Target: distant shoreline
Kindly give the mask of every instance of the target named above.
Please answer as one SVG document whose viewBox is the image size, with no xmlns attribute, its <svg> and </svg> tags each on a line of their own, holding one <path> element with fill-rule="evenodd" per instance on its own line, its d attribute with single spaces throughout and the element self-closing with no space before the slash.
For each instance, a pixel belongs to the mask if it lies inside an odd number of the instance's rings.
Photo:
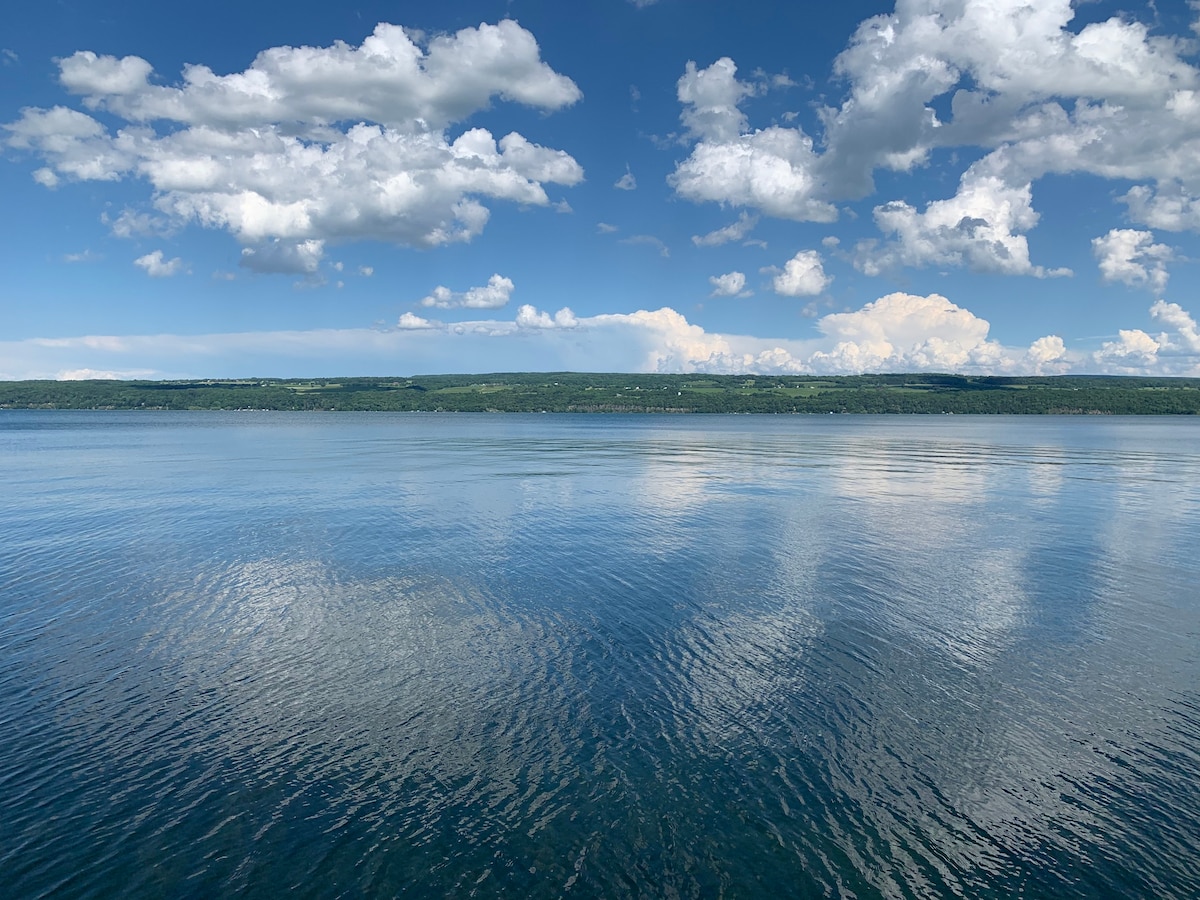
<svg viewBox="0 0 1200 900">
<path fill-rule="evenodd" d="M 482 375 L 443 375 L 379 378 L 263 379 L 214 379 L 179 381 L 0 381 L 0 409 L 219 410 L 586 413 L 951 414 L 1200 415 L 1200 378 L 1097 376 L 969 376 L 945 374 L 889 374 L 846 376 L 786 376 L 551 373 L 503 373 Z"/>
</svg>

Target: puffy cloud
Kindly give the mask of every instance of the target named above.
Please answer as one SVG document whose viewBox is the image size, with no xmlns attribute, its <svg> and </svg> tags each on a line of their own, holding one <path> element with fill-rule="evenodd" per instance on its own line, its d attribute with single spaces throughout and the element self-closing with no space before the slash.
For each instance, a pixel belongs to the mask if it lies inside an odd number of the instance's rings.
<svg viewBox="0 0 1200 900">
<path fill-rule="evenodd" d="M 432 321 L 418 316 L 410 312 L 405 312 L 398 317 L 397 328 L 405 330 L 414 330 L 429 329 L 438 327 L 438 323 Z"/>
<path fill-rule="evenodd" d="M 773 127 L 725 141 L 701 141 L 669 177 L 669 182 L 679 195 L 695 202 L 708 201 L 758 209 L 771 216 L 799 221 L 831 222 L 837 218 L 837 208 L 821 197 L 823 190 L 815 173 L 816 161 L 812 139 L 798 130 Z"/>
<path fill-rule="evenodd" d="M 773 291 L 784 296 L 816 296 L 826 289 L 833 279 L 824 272 L 820 254 L 813 250 L 799 251 L 786 263 L 783 271 L 775 275 L 773 282 Z"/>
<path fill-rule="evenodd" d="M 747 119 L 739 108 L 740 101 L 754 93 L 753 86 L 736 79 L 736 66 L 731 58 L 723 57 L 705 69 L 698 70 L 694 61 L 687 61 L 684 74 L 677 83 L 677 97 L 685 107 L 680 119 L 690 134 L 700 139 L 721 142 L 736 140 L 747 128 Z"/>
<path fill-rule="evenodd" d="M 533 305 L 525 304 L 520 307 L 515 322 L 518 327 L 524 329 L 549 329 L 560 328 L 567 329 L 574 328 L 580 323 L 568 306 L 558 310 L 552 318 L 548 313 L 539 311 Z"/>
<path fill-rule="evenodd" d="M 617 232 L 619 229 L 617 226 L 603 222 L 598 222 L 596 227 L 597 233 L 604 234 L 609 234 Z"/>
<path fill-rule="evenodd" d="M 490 215 L 477 197 L 489 197 L 538 206 L 549 203 L 541 182 L 575 183 L 582 175 L 575 161 L 565 154 L 533 145 L 514 133 L 497 143 L 485 129 L 471 129 L 449 144 L 441 134 L 408 135 L 372 125 L 358 124 L 324 144 L 315 144 L 271 130 L 225 135 L 193 129 L 161 138 L 141 166 L 159 192 L 156 208 L 175 219 L 228 230 L 248 246 L 264 240 L 356 239 L 373 238 L 405 245 L 430 247 L 470 240 L 482 231 Z"/>
<path fill-rule="evenodd" d="M 358 274 L 363 277 L 371 277 L 374 273 L 374 269 L 372 266 L 362 265 L 358 269 Z"/>
<path fill-rule="evenodd" d="M 735 63 L 725 56 L 703 70 L 690 60 L 677 84 L 677 96 L 684 108 L 680 118 L 689 136 L 698 141 L 688 158 L 678 165 L 668 180 L 679 195 L 695 202 L 709 201 L 760 209 L 770 215 L 800 221 L 833 221 L 837 216 L 836 208 L 817 195 L 823 192 L 815 173 L 818 161 L 811 139 L 800 130 L 775 127 L 749 133 L 747 118 L 738 104 L 759 91 L 753 84 L 737 80 Z"/>
<path fill-rule="evenodd" d="M 1026 355 L 1030 370 L 1035 374 L 1059 374 L 1066 371 L 1070 364 L 1070 360 L 1063 339 L 1056 335 L 1040 337 L 1032 343 Z"/>
<path fill-rule="evenodd" d="M 1200 198 L 1190 195 L 1181 185 L 1175 184 L 1155 190 L 1145 186 L 1134 186 L 1120 199 L 1128 205 L 1130 218 L 1137 222 L 1156 228 L 1169 231 L 1200 230 Z"/>
<path fill-rule="evenodd" d="M 1150 309 L 1151 316 L 1173 330 L 1159 335 L 1157 341 L 1161 350 L 1170 353 L 1179 353 L 1191 355 L 1200 355 L 1200 332 L 1194 319 L 1177 304 L 1158 300 Z"/>
<path fill-rule="evenodd" d="M 1031 185 L 1012 187 L 999 178 L 971 169 L 964 175 L 959 191 L 953 198 L 930 202 L 923 214 L 901 200 L 875 207 L 874 217 L 881 231 L 894 237 L 882 245 L 869 241 L 858 244 L 855 266 L 870 276 L 897 266 L 967 266 L 973 270 L 1040 277 L 1070 275 L 1067 269 L 1048 270 L 1030 263 L 1027 240 L 1022 233 L 1035 225 L 1039 217 L 1031 206 Z"/>
<path fill-rule="evenodd" d="M 169 260 L 164 259 L 164 254 L 162 250 L 156 250 L 134 260 L 134 264 L 146 271 L 150 277 L 157 278 L 170 277 L 184 270 L 185 265 L 182 259 L 177 257 Z"/>
<path fill-rule="evenodd" d="M 1097 361 L 1109 367 L 1116 366 L 1119 371 L 1138 371 L 1156 363 L 1159 343 L 1147 333 L 1139 329 L 1123 330 L 1118 331 L 1118 340 L 1105 342 L 1095 355 Z"/>
<path fill-rule="evenodd" d="M 21 118 L 14 123 L 4 126 L 10 135 L 7 141 L 9 146 L 22 149 L 30 149 L 42 147 L 59 152 L 74 142 L 103 136 L 105 131 L 102 125 L 90 116 L 62 106 L 56 106 L 49 110 L 30 108 L 23 109 Z"/>
<path fill-rule="evenodd" d="M 868 371 L 1062 372 L 1080 363 L 1079 356 L 1070 354 L 1058 336 L 1041 338 L 1028 348 L 1008 348 L 988 339 L 989 323 L 937 294 L 924 297 L 895 292 L 853 312 L 827 315 L 817 322 L 822 338 L 808 341 L 783 341 L 708 333 L 671 308 L 572 319 L 573 332 L 581 342 L 607 342 L 643 353 L 640 371 L 784 374 L 823 373 L 854 373 Z M 530 306 L 522 307 L 517 320 L 519 327 L 549 331 L 562 327 L 547 314 Z"/>
<path fill-rule="evenodd" d="M 582 321 L 590 329 L 612 330 L 617 338 L 638 348 L 642 354 L 640 370 L 652 372 L 698 371 L 707 366 L 724 366 L 733 351 L 725 336 L 706 333 L 703 328 L 688 322 L 683 315 L 672 309 L 665 307 L 654 311 L 640 310 L 633 313 L 601 315 Z"/>
<path fill-rule="evenodd" d="M 145 134 L 139 131 L 123 132 L 115 137 L 109 135 L 103 125 L 91 116 L 62 106 L 56 106 L 49 110 L 26 108 L 16 122 L 2 127 L 10 134 L 6 142 L 11 147 L 31 151 L 42 156 L 51 166 L 38 169 L 34 174 L 35 180 L 47 187 L 54 187 L 62 177 L 79 180 L 116 181 L 135 168 L 139 150 L 145 143 Z"/>
<path fill-rule="evenodd" d="M 1193 317 L 1177 304 L 1159 300 L 1150 307 L 1151 317 L 1169 329 L 1154 336 L 1141 329 L 1119 330 L 1117 340 L 1104 342 L 1099 350 L 1093 354 L 1093 359 L 1100 370 L 1121 374 L 1200 375 L 1200 332 Z"/>
<path fill-rule="evenodd" d="M 716 297 L 749 296 L 749 292 L 745 292 L 746 277 L 741 271 L 734 271 L 722 275 L 709 277 L 709 282 L 714 286 L 711 296 Z"/>
<path fill-rule="evenodd" d="M 1112 229 L 1106 235 L 1093 239 L 1092 245 L 1103 279 L 1108 282 L 1118 281 L 1131 286 L 1148 286 L 1156 292 L 1164 291 L 1168 278 L 1165 263 L 1173 258 L 1173 251 L 1168 245 L 1153 243 L 1153 233 L 1129 229 Z"/>
<path fill-rule="evenodd" d="M 1177 40 L 1151 36 L 1145 24 L 1114 18 L 1072 30 L 1073 11 L 1071 0 L 898 0 L 894 13 L 865 20 L 835 64 L 835 71 L 850 82 L 849 96 L 838 110 L 826 112 L 829 177 L 852 195 L 870 191 L 872 168 L 905 170 L 924 160 L 932 148 L 971 145 L 994 146 L 1004 162 L 1017 168 L 1010 182 L 1018 185 L 1049 171 L 1089 171 L 1107 175 L 1111 166 L 1153 167 L 1174 152 L 1123 132 L 1121 119 L 1128 115 L 1165 128 L 1183 93 L 1197 86 L 1197 72 L 1180 58 L 1186 47 Z M 950 96 L 952 118 L 942 122 L 932 108 L 933 99 Z M 1063 106 L 1058 97 L 1078 101 Z"/>
<path fill-rule="evenodd" d="M 831 350 L 814 353 L 809 363 L 819 371 L 885 371 L 924 370 L 960 371 L 990 367 L 1006 369 L 1005 353 L 1000 345 L 987 339 L 990 324 L 938 294 L 921 296 L 893 292 L 854 312 L 830 314 L 817 321 L 819 330 L 834 342 Z"/>
<path fill-rule="evenodd" d="M 422 306 L 444 309 L 457 308 L 484 309 L 497 309 L 507 305 L 514 287 L 512 280 L 498 274 L 493 274 L 486 285 L 473 287 L 464 292 L 454 292 L 443 286 L 438 286 L 420 302 Z"/>
<path fill-rule="evenodd" d="M 876 170 L 911 171 L 938 149 L 982 148 L 984 156 L 963 174 L 955 197 L 930 202 L 922 212 L 902 200 L 876 206 L 875 219 L 887 242 L 860 245 L 859 266 L 872 273 L 894 266 L 965 266 L 984 271 L 1041 277 L 1067 272 L 1032 264 L 1025 234 L 1038 220 L 1032 204 L 1033 186 L 1043 175 L 1079 173 L 1140 182 L 1123 197 L 1134 220 L 1161 229 L 1200 229 L 1200 71 L 1185 60 L 1193 48 L 1187 40 L 1154 34 L 1142 23 L 1116 17 L 1075 28 L 1072 0 L 897 0 L 894 12 L 864 20 L 833 67 L 847 88 L 840 105 L 819 110 L 819 136 L 795 127 L 751 128 L 742 107 L 756 86 L 737 79 L 735 63 L 726 58 L 703 70 L 690 63 L 679 83 L 680 115 L 695 146 L 669 179 L 680 197 L 756 209 L 769 215 L 801 221 L 832 221 L 836 203 L 872 194 Z"/>
<path fill-rule="evenodd" d="M 246 71 L 218 77 L 206 65 L 185 66 L 180 87 L 151 84 L 152 66 L 138 57 L 115 58 L 81 50 L 60 62 L 60 81 L 67 90 L 82 97 L 89 108 L 106 110 L 133 122 L 163 120 L 236 131 L 269 123 L 294 123 L 310 129 L 341 122 L 371 121 L 402 131 L 439 131 L 489 105 L 493 96 L 552 111 L 574 103 L 582 97 L 577 85 L 542 62 L 535 37 L 511 19 L 436 37 L 421 47 L 418 33 L 383 22 L 356 48 L 339 41 L 328 47 L 274 47 L 260 53 Z"/>
<path fill-rule="evenodd" d="M 261 274 L 294 274 L 313 275 L 317 272 L 324 253 L 324 240 L 308 240 L 297 242 L 290 242 L 275 240 L 263 243 L 255 248 L 248 247 L 243 248 L 239 265 Z"/>
<path fill-rule="evenodd" d="M 758 217 L 742 212 L 734 223 L 701 236 L 693 235 L 691 239 L 695 245 L 701 247 L 722 245 L 734 241 L 741 241 L 750 233 L 757 223 Z"/>
<path fill-rule="evenodd" d="M 759 209 L 772 216 L 800 221 L 834 221 L 838 211 L 825 197 L 828 192 L 816 173 L 820 162 L 811 138 L 799 129 L 775 127 L 749 132 L 747 116 L 740 110 L 740 102 L 757 92 L 752 84 L 736 79 L 736 64 L 726 56 L 701 70 L 690 60 L 677 84 L 677 96 L 683 107 L 681 119 L 688 135 L 698 142 L 687 159 L 678 164 L 668 181 L 679 195 L 694 202 L 712 202 Z"/>
<path fill-rule="evenodd" d="M 473 239 L 489 220 L 484 199 L 548 206 L 544 184 L 574 185 L 582 179 L 582 168 L 568 153 L 538 145 L 513 132 L 498 140 L 487 130 L 474 127 L 450 141 L 446 129 L 499 98 L 553 111 L 580 99 L 577 86 L 542 62 L 534 37 L 511 20 L 433 38 L 422 46 L 420 35 L 383 23 L 357 48 L 339 42 L 330 47 L 277 47 L 262 52 L 244 72 L 218 76 L 204 66 L 188 66 L 178 87 L 155 84 L 149 63 L 136 57 L 114 58 L 82 50 L 59 62 L 61 83 L 89 108 L 124 119 L 127 124 L 111 134 L 96 118 L 70 108 L 24 109 L 19 120 L 6 126 L 7 145 L 39 155 L 47 164 L 35 178 L 50 187 L 61 179 L 110 180 L 134 176 L 150 182 L 157 210 L 173 222 L 227 230 L 258 255 L 265 244 L 374 239 L 423 248 Z"/>
<path fill-rule="evenodd" d="M 72 93 L 89 95 L 89 106 L 103 106 L 106 97 L 121 98 L 141 95 L 150 89 L 149 79 L 154 69 L 146 60 L 133 56 L 118 58 L 110 56 L 99 56 L 91 51 L 79 51 L 60 62 L 60 82 Z M 179 93 L 166 88 L 168 95 Z"/>
</svg>

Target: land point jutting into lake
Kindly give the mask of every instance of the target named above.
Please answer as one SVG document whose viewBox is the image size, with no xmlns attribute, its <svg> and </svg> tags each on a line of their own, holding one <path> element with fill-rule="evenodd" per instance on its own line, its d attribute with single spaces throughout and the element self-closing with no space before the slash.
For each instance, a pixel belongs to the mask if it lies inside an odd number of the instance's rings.
<svg viewBox="0 0 1200 900">
<path fill-rule="evenodd" d="M 99 409 L 222 410 L 255 409 L 301 411 L 691 413 L 828 414 L 927 414 L 1200 415 L 1200 378 L 1097 376 L 1051 376 L 1017 377 L 940 374 L 883 374 L 848 376 L 748 376 L 744 375 L 544 373 L 540 372 L 364 378 L 131 381 L 112 380 L 0 382 L 0 409 Z"/>
</svg>

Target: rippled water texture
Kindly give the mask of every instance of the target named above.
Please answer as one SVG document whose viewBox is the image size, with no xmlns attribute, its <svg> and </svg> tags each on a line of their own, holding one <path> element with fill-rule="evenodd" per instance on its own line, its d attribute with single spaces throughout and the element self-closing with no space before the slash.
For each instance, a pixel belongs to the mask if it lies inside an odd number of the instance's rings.
<svg viewBox="0 0 1200 900">
<path fill-rule="evenodd" d="M 6 897 L 305 897 L 476 896 L 1193 897 L 1200 889 L 1200 420 L 1066 418 L 632 417 L 0 412 L 0 892 Z"/>
</svg>

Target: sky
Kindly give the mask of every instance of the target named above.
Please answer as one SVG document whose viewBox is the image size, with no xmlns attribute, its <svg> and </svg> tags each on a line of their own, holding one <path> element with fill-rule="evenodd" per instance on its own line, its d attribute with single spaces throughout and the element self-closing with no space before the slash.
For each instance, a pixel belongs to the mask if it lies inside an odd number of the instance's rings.
<svg viewBox="0 0 1200 900">
<path fill-rule="evenodd" d="M 12 7 L 0 34 L 0 379 L 320 377 L 540 371 L 802 374 L 927 371 L 991 374 L 1091 373 L 1200 376 L 1200 241 L 1200 0 L 906 0 L 828 4 L 703 0 L 458 0 L 351 4 L 60 0 Z"/>
</svg>

